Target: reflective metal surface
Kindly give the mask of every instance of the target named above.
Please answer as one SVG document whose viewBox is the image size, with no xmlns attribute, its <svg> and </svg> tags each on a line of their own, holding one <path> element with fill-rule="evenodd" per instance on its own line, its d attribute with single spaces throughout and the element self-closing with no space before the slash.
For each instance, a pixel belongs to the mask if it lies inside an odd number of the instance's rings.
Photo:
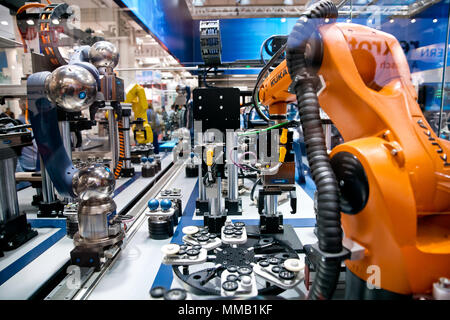
<svg viewBox="0 0 450 320">
<path fill-rule="evenodd" d="M 109 234 L 108 229 L 108 215 L 112 213 L 116 210 L 116 204 L 109 198 L 105 198 L 101 200 L 94 200 L 80 201 L 78 211 L 79 230 L 79 234 L 83 239 L 92 240 L 98 240 L 108 238 Z"/>
<path fill-rule="evenodd" d="M 62 107 L 67 111 L 79 111 L 84 107 L 90 106 L 95 100 L 97 92 L 97 83 L 93 75 L 86 69 L 82 67 L 74 65 L 66 65 L 58 68 L 46 79 L 45 84 L 47 96 L 52 102 Z"/>
<path fill-rule="evenodd" d="M 103 199 L 108 198 L 114 192 L 115 186 L 115 181 L 114 176 L 110 169 L 100 164 L 96 164 L 80 169 L 74 176 L 72 180 L 73 191 L 81 200 L 96 199 Z"/>
<path fill-rule="evenodd" d="M 119 59 L 119 53 L 116 47 L 111 43 L 107 41 L 100 41 L 93 44 L 89 52 L 89 60 L 95 67 L 100 68 L 113 68 L 117 66 Z"/>
<path fill-rule="evenodd" d="M 9 158 L 1 160 L 0 161 L 0 223 L 3 223 L 19 215 L 19 208 L 16 190 L 15 174 L 16 162 L 16 158 Z"/>
</svg>

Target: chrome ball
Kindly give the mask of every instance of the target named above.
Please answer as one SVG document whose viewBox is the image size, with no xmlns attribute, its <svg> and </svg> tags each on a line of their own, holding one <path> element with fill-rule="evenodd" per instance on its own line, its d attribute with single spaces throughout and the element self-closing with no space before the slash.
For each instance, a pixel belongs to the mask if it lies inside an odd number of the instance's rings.
<svg viewBox="0 0 450 320">
<path fill-rule="evenodd" d="M 89 60 L 95 67 L 100 68 L 113 68 L 117 66 L 119 59 L 119 54 L 117 48 L 111 43 L 107 41 L 100 41 L 93 44 L 89 51 Z"/>
<path fill-rule="evenodd" d="M 72 112 L 80 111 L 83 107 L 89 107 L 95 101 L 97 93 L 97 82 L 93 75 L 85 68 L 75 65 L 64 65 L 53 71 L 47 78 L 45 82 L 45 86 L 48 99 L 54 103 L 60 106 L 67 111 Z"/>
<path fill-rule="evenodd" d="M 97 199 L 103 199 L 111 196 L 115 188 L 115 179 L 113 174 L 110 169 L 100 164 L 95 164 L 84 168 L 83 168 L 76 172 L 72 180 L 72 185 L 74 193 L 82 200 Z"/>
</svg>

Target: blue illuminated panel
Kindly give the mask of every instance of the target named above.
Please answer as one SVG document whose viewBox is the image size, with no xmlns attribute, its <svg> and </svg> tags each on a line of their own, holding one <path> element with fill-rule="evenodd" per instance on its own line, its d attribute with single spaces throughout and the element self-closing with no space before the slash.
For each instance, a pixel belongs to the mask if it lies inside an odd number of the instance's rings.
<svg viewBox="0 0 450 320">
<path fill-rule="evenodd" d="M 188 8 L 184 0 L 126 0 L 115 0 L 118 5 L 122 7 L 128 7 L 132 13 L 132 17 L 146 30 L 153 34 L 162 45 L 176 58 L 183 63 L 193 61 L 193 22 Z"/>
</svg>

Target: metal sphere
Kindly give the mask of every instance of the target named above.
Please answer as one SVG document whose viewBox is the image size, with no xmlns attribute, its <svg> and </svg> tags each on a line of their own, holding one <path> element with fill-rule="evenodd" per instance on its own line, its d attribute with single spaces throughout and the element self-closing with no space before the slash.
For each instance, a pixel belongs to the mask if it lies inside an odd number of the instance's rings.
<svg viewBox="0 0 450 320">
<path fill-rule="evenodd" d="M 114 192 L 115 186 L 115 179 L 113 174 L 110 169 L 100 164 L 95 164 L 81 169 L 73 176 L 72 185 L 74 193 L 82 200 L 97 199 L 101 199 L 109 197 Z"/>
<path fill-rule="evenodd" d="M 152 199 L 148 201 L 148 206 L 151 211 L 154 211 L 158 209 L 159 205 L 160 205 L 158 200 L 156 199 Z"/>
<path fill-rule="evenodd" d="M 165 211 L 169 210 L 172 206 L 172 201 L 168 199 L 163 199 L 162 201 L 161 199 L 160 205 L 162 210 Z"/>
<path fill-rule="evenodd" d="M 60 106 L 67 111 L 72 112 L 79 111 L 84 107 L 89 107 L 95 101 L 97 93 L 97 83 L 93 75 L 89 71 L 82 67 L 75 65 L 64 65 L 53 71 L 47 78 L 45 82 L 46 91 L 48 99 L 54 103 Z"/>
<path fill-rule="evenodd" d="M 100 68 L 113 68 L 117 66 L 119 59 L 119 54 L 117 48 L 111 43 L 107 41 L 100 41 L 93 44 L 89 51 L 89 60 L 95 67 Z"/>
</svg>

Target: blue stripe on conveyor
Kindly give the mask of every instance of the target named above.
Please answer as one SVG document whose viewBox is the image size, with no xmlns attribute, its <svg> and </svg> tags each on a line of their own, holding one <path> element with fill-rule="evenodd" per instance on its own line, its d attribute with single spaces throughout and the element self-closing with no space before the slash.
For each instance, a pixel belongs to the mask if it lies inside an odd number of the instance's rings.
<svg viewBox="0 0 450 320">
<path fill-rule="evenodd" d="M 12 263 L 2 270 L 0 272 L 0 286 L 24 268 L 52 246 L 64 237 L 66 234 L 65 228 L 61 228 L 55 233 L 35 247 L 29 251 L 17 260 Z"/>
</svg>

